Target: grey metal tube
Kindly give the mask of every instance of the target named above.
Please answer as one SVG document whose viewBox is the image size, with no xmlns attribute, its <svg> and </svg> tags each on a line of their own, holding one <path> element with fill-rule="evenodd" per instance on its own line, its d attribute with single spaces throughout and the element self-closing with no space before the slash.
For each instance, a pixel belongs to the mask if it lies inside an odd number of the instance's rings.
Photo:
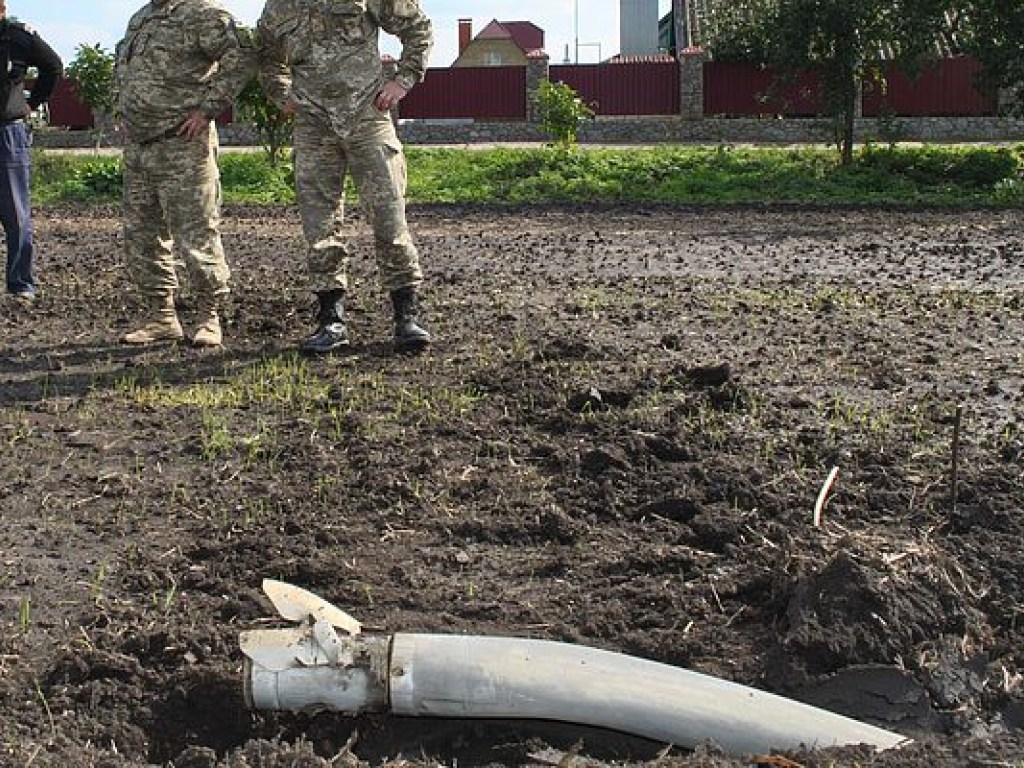
<svg viewBox="0 0 1024 768">
<path fill-rule="evenodd" d="M 244 693 L 247 706 L 252 709 L 296 711 L 339 711 L 353 714 L 369 712 L 385 712 L 388 708 L 386 687 L 374 670 L 361 667 L 345 668 L 333 666 L 300 667 L 277 671 L 268 670 L 245 659 L 245 686 Z"/>
<path fill-rule="evenodd" d="M 676 667 L 591 648 L 542 640 L 446 635 L 395 634 L 392 644 L 390 671 L 390 701 L 394 714 L 413 716 L 546 719 L 608 728 L 689 748 L 712 740 L 731 754 L 760 754 L 775 749 L 870 744 L 881 751 L 909 741 L 900 735 L 776 695 Z"/>
<path fill-rule="evenodd" d="M 350 713 L 381 712 L 388 710 L 388 662 L 391 639 L 385 636 L 360 636 L 341 640 L 345 653 L 345 663 L 330 663 L 318 653 L 323 650 L 311 635 L 295 630 L 249 632 L 250 642 L 243 642 L 247 654 L 243 665 L 245 704 L 252 709 L 303 711 L 331 710 Z"/>
</svg>

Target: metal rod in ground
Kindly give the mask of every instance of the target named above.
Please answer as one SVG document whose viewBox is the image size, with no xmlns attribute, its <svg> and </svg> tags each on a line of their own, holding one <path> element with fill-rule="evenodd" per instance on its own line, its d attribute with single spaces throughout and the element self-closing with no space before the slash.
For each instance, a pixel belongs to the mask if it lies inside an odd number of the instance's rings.
<svg viewBox="0 0 1024 768">
<path fill-rule="evenodd" d="M 957 404 L 954 419 L 953 435 L 951 451 L 951 509 L 955 514 L 957 506 L 958 498 L 960 437 L 963 413 L 963 404 Z"/>
</svg>

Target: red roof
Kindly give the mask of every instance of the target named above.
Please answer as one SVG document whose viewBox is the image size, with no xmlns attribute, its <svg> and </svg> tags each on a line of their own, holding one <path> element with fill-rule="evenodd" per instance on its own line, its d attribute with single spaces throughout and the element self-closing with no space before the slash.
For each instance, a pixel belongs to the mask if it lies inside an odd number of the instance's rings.
<svg viewBox="0 0 1024 768">
<path fill-rule="evenodd" d="M 500 22 L 493 19 L 487 26 L 476 35 L 474 39 L 510 39 L 525 53 L 544 48 L 544 31 L 531 22 L 523 21 Z"/>
</svg>

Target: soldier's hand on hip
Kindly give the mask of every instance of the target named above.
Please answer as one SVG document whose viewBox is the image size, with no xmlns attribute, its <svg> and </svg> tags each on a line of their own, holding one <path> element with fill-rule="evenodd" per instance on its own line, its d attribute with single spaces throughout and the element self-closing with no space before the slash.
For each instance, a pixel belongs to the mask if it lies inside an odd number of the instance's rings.
<svg viewBox="0 0 1024 768">
<path fill-rule="evenodd" d="M 210 119 L 198 110 L 192 110 L 177 133 L 189 140 L 194 140 L 206 134 L 209 129 Z"/>
<path fill-rule="evenodd" d="M 375 100 L 375 105 L 377 109 L 383 112 L 389 111 L 397 106 L 400 101 L 407 93 L 406 89 L 394 81 L 386 81 L 383 85 Z"/>
</svg>

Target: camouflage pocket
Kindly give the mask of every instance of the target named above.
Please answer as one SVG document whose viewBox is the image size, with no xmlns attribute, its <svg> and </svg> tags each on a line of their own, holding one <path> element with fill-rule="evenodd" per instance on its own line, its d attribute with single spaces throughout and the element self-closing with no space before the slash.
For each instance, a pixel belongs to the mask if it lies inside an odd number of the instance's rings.
<svg viewBox="0 0 1024 768">
<path fill-rule="evenodd" d="M 165 28 L 147 29 L 139 33 L 133 42 L 130 51 L 130 59 L 145 58 L 147 65 L 152 65 L 158 60 L 158 67 L 168 66 L 181 57 L 182 52 L 191 49 L 188 31 L 184 28 L 166 24 Z"/>
<path fill-rule="evenodd" d="M 367 40 L 372 30 L 366 10 L 365 2 L 334 2 L 330 8 L 328 22 L 328 33 L 335 39 L 347 45 L 357 45 Z"/>
</svg>

